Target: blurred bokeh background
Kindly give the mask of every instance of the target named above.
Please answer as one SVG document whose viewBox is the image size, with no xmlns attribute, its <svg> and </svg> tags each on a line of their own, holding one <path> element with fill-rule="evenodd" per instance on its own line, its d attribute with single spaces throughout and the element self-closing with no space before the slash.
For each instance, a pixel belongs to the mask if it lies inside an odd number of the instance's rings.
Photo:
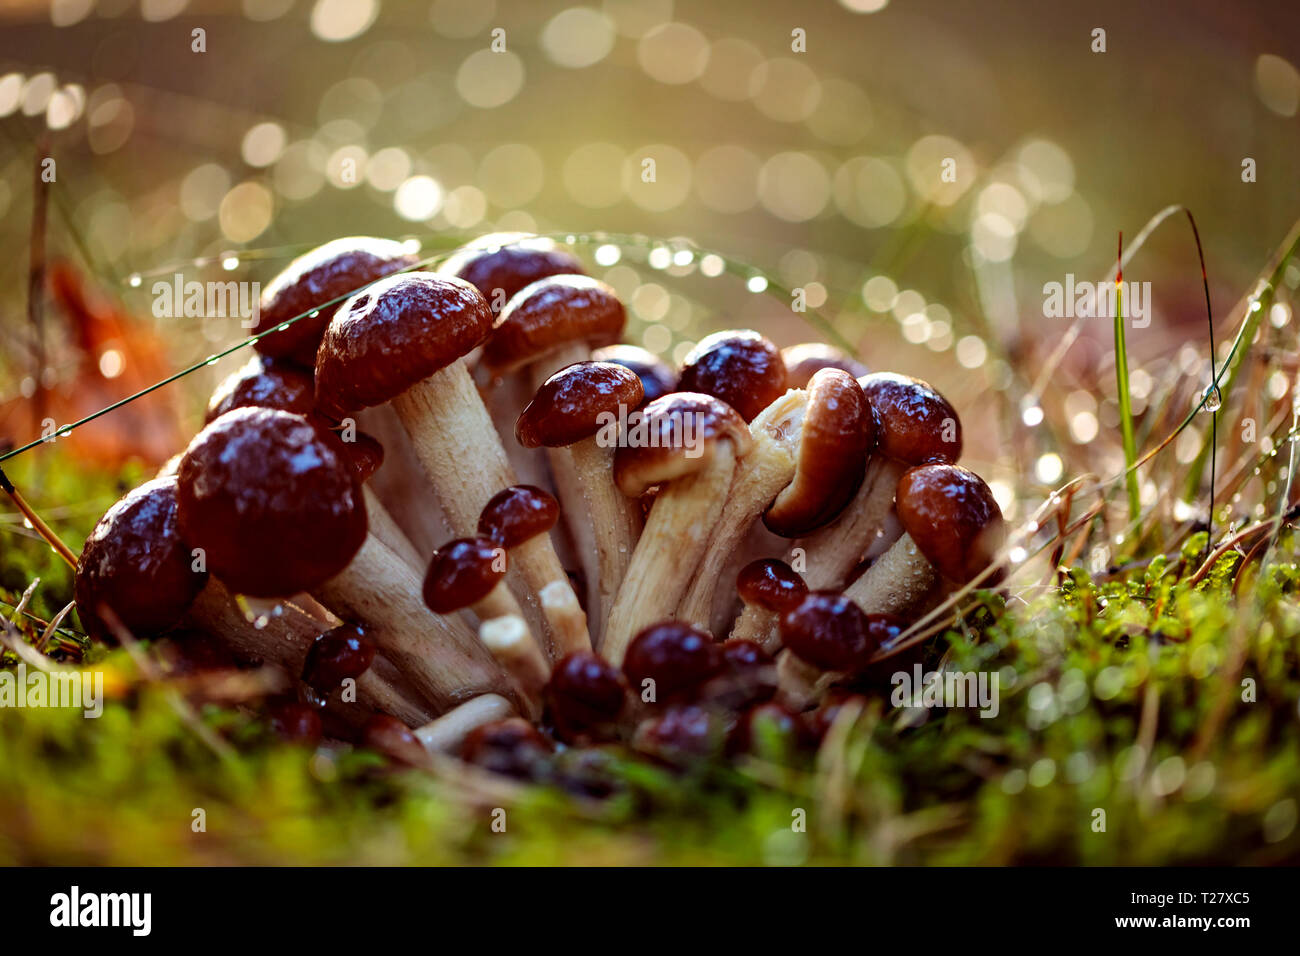
<svg viewBox="0 0 1300 956">
<path fill-rule="evenodd" d="M 1300 210 L 1300 6 L 1259 2 L 956 3 L 951 0 L 712 0 L 241 0 L 5 0 L 0 18 L 0 439 L 28 442 L 50 415 L 60 425 L 241 339 L 245 332 L 229 319 L 153 319 L 149 287 L 156 278 L 267 280 L 296 253 L 335 236 L 360 233 L 419 239 L 427 253 L 492 230 L 681 237 L 729 261 L 619 240 L 582 243 L 578 250 L 629 304 L 628 340 L 677 359 L 708 329 L 752 325 L 782 343 L 842 335 L 870 365 L 925 376 L 946 391 L 968 421 L 967 461 L 990 477 L 1012 516 L 1023 485 L 1052 487 L 1080 469 L 1119 466 L 1111 323 L 1089 322 L 1036 409 L 1031 380 L 1070 323 L 1043 317 L 1044 282 L 1102 278 L 1114 262 L 1118 231 L 1130 238 L 1166 204 L 1183 203 L 1197 214 L 1219 315 L 1248 290 Z M 1153 322 L 1130 338 L 1137 415 L 1163 382 L 1208 366 L 1200 278 L 1190 234 L 1181 223 L 1153 234 L 1125 278 L 1153 282 Z M 158 458 L 192 431 L 208 391 L 233 357 L 65 440 L 67 454 Z M 55 159 L 45 242 L 57 287 L 34 324 L 26 302 L 37 160 Z M 788 289 L 802 289 L 810 312 L 792 312 Z M 1284 304 L 1270 316 L 1276 329 L 1291 321 Z M 655 182 L 642 182 L 645 159 L 655 160 Z M 1254 160 L 1255 182 L 1243 182 L 1244 159 Z"/>
</svg>

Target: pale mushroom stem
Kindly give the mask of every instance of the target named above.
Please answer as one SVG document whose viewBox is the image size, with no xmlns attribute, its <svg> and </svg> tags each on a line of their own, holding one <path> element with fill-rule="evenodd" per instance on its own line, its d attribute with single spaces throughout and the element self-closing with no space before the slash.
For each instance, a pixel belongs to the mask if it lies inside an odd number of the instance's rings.
<svg viewBox="0 0 1300 956">
<path fill-rule="evenodd" d="M 443 514 L 441 505 L 433 494 L 423 468 L 413 450 L 409 436 L 390 405 L 385 404 L 361 410 L 356 416 L 360 427 L 379 441 L 385 449 L 384 461 L 367 483 L 415 548 L 421 559 L 417 566 L 424 564 L 440 542 L 452 537 Z"/>
<path fill-rule="evenodd" d="M 905 615 L 921 606 L 940 583 L 940 577 L 932 565 L 920 551 L 910 535 L 904 534 L 857 579 L 843 593 L 866 614 L 879 614 Z"/>
<path fill-rule="evenodd" d="M 408 389 L 392 402 L 410 436 L 414 449 L 429 476 L 455 535 L 462 538 L 476 535 L 479 513 L 496 492 L 517 483 L 498 435 L 463 362 L 458 360 Z M 524 610 L 533 633 L 548 633 L 552 646 L 591 646 L 585 620 L 548 535 L 541 535 L 513 550 L 509 576 L 515 593 L 525 597 Z"/>
<path fill-rule="evenodd" d="M 568 344 L 532 362 L 527 369 L 531 388 L 530 395 L 534 395 L 551 375 L 568 366 L 580 362 L 589 361 L 591 354 L 590 346 L 582 342 Z"/>
<path fill-rule="evenodd" d="M 793 457 L 782 447 L 773 442 L 770 450 L 758 445 L 737 468 L 738 474 L 729 492 L 720 517 L 715 526 L 690 588 L 678 609 L 678 618 L 706 630 L 711 627 L 715 598 L 719 587 L 729 592 L 736 582 L 723 580 L 723 572 L 756 520 L 793 478 L 795 466 Z M 754 467 L 747 467 L 752 460 Z"/>
<path fill-rule="evenodd" d="M 562 495 L 566 516 L 573 515 L 572 522 L 588 529 L 591 541 L 583 556 L 588 578 L 588 615 L 591 625 L 593 643 L 598 650 L 602 643 L 606 620 L 627 573 L 643 524 L 639 503 L 621 494 L 612 479 L 615 447 L 602 447 L 593 435 L 566 448 L 554 449 L 555 457 L 566 462 L 564 470 L 572 478 L 572 488 Z"/>
<path fill-rule="evenodd" d="M 507 699 L 495 694 L 484 694 L 463 703 L 434 720 L 417 727 L 412 733 L 430 753 L 455 753 L 472 731 L 485 724 L 515 716 L 515 709 Z"/>
<path fill-rule="evenodd" d="M 363 491 L 370 535 L 374 535 L 387 547 L 399 556 L 414 570 L 419 571 L 423 563 L 415 546 L 402 530 L 378 497 L 368 485 L 363 485 Z"/>
<path fill-rule="evenodd" d="M 800 659 L 789 650 L 784 648 L 777 656 L 776 665 L 778 700 L 795 711 L 803 711 L 824 695 L 827 689 L 845 675 L 839 672 L 824 671 Z"/>
<path fill-rule="evenodd" d="M 542 711 L 542 691 L 550 677 L 550 665 L 529 632 L 523 619 L 516 614 L 484 620 L 479 629 L 479 638 L 500 665 L 517 682 L 530 719 L 537 721 Z"/>
<path fill-rule="evenodd" d="M 621 666 L 625 652 L 638 631 L 656 621 L 672 617 L 693 575 L 703 546 L 721 514 L 735 470 L 735 453 L 729 441 L 719 442 L 711 460 L 701 471 L 668 484 L 656 498 L 609 617 L 602 649 L 603 657 L 616 666 Z"/>
<path fill-rule="evenodd" d="M 367 632 L 438 711 L 446 710 L 472 693 L 504 690 L 508 681 L 491 656 L 462 621 L 432 613 L 422 602 L 422 582 L 415 571 L 371 534 L 346 570 L 316 590 L 318 597 L 337 614 L 366 626 Z"/>
<path fill-rule="evenodd" d="M 291 603 L 282 602 L 278 613 L 266 619 L 261 628 L 249 621 L 225 587 L 215 577 L 210 579 L 187 613 L 189 622 L 225 645 L 239 658 L 264 660 L 282 668 L 295 677 L 300 674 L 313 641 L 332 626 L 304 612 Z M 387 660 L 376 656 L 370 669 L 357 678 L 357 703 L 364 708 L 389 714 L 408 723 L 419 724 L 429 719 L 432 711 L 401 685 L 402 678 Z"/>
<path fill-rule="evenodd" d="M 729 640 L 746 640 L 756 642 L 769 654 L 774 654 L 781 646 L 778 628 L 779 614 L 755 604 L 746 604 L 736 620 L 729 636 Z"/>
<path fill-rule="evenodd" d="M 786 562 L 796 567 L 805 564 L 802 572 L 810 590 L 843 588 L 849 575 L 885 528 L 899 479 L 909 466 L 899 461 L 874 455 L 868 463 L 864 480 L 853 500 L 835 521 L 807 537 L 796 540 L 786 558 Z M 798 550 L 806 557 L 803 562 L 796 561 Z"/>
</svg>

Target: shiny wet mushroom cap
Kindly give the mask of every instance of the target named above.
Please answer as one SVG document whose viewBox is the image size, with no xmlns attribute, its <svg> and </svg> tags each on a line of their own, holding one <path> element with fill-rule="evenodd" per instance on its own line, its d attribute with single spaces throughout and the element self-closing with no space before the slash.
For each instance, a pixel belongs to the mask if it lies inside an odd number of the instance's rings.
<svg viewBox="0 0 1300 956">
<path fill-rule="evenodd" d="M 368 670 L 376 653 L 375 645 L 359 626 L 344 623 L 323 633 L 314 640 L 305 658 L 302 675 L 302 681 L 323 694 L 328 694 L 341 686 L 344 680 L 358 678 Z"/>
<path fill-rule="evenodd" d="M 365 432 L 356 431 L 346 434 L 332 432 L 328 433 L 336 438 L 344 454 L 356 473 L 359 481 L 364 484 L 377 472 L 382 465 L 385 457 L 384 447 L 377 439 Z"/>
<path fill-rule="evenodd" d="M 176 477 L 154 478 L 130 492 L 106 511 L 87 539 L 76 568 L 75 601 L 86 632 L 113 645 L 118 641 L 107 619 L 114 617 L 133 636 L 145 639 L 176 626 L 207 582 L 207 572 L 194 570 L 195 559 L 189 546 L 183 541 L 179 530 Z"/>
<path fill-rule="evenodd" d="M 709 395 L 687 392 L 674 392 L 649 404 L 639 413 L 629 418 L 629 432 L 614 457 L 614 478 L 619 488 L 627 497 L 638 497 L 652 486 L 700 471 L 707 465 L 720 442 L 731 441 L 737 457 L 744 456 L 753 445 L 753 438 L 743 419 L 730 405 Z"/>
<path fill-rule="evenodd" d="M 320 586 L 347 567 L 367 535 L 367 517 L 356 472 L 335 438 L 304 417 L 273 409 L 241 408 L 230 412 L 206 426 L 190 444 L 179 469 L 179 526 L 186 543 L 204 551 L 208 569 L 235 592 L 256 597 L 285 597 Z"/>
<path fill-rule="evenodd" d="M 642 691 L 646 680 L 654 681 L 656 700 L 661 702 L 673 697 L 688 693 L 718 673 L 724 664 L 722 650 L 709 633 L 677 621 L 665 621 L 646 628 L 636 635 L 628 647 L 623 662 L 623 670 L 634 690 Z"/>
<path fill-rule="evenodd" d="M 644 395 L 643 402 L 647 403 L 676 390 L 677 376 L 673 368 L 653 353 L 641 347 L 625 344 L 617 344 L 594 351 L 591 356 L 594 361 L 614 363 L 625 367 L 636 373 L 642 382 Z"/>
<path fill-rule="evenodd" d="M 507 569 L 505 556 L 500 546 L 487 538 L 478 537 L 453 540 L 438 548 L 433 554 L 423 585 L 424 600 L 430 609 L 440 614 L 448 614 L 475 604 L 487 597 L 504 577 Z"/>
<path fill-rule="evenodd" d="M 714 396 L 732 406 L 749 423 L 763 410 L 787 390 L 787 373 L 779 351 L 773 343 L 758 333 L 750 330 L 731 330 L 714 333 L 701 340 L 684 359 L 677 387 L 683 392 L 698 392 Z"/>
<path fill-rule="evenodd" d="M 275 408 L 301 415 L 309 415 L 315 407 L 313 372 L 288 361 L 255 354 L 248 362 L 225 378 L 217 387 L 210 398 L 205 417 L 205 424 L 235 408 L 252 406 Z"/>
<path fill-rule="evenodd" d="M 901 625 L 898 619 L 884 615 L 867 615 L 847 597 L 834 592 L 816 591 L 809 593 L 801 603 L 781 615 L 780 632 L 785 646 L 799 658 L 823 670 L 853 672 L 863 669 L 880 645 L 897 636 Z"/>
<path fill-rule="evenodd" d="M 405 251 L 402 244 L 391 240 L 367 237 L 346 237 L 329 242 L 295 259 L 263 289 L 256 334 L 263 333 L 299 315 L 304 315 L 286 328 L 260 338 L 254 347 L 260 352 L 273 357 L 288 358 L 306 367 L 314 366 L 317 346 L 337 307 L 332 301 L 354 293 L 371 281 L 412 266 L 418 259 Z M 318 315 L 304 314 L 319 309 Z"/>
<path fill-rule="evenodd" d="M 862 389 L 850 374 L 840 369 L 824 368 L 814 373 L 807 387 L 808 397 L 796 457 L 794 478 L 778 495 L 762 518 L 768 529 L 784 537 L 795 537 L 810 532 L 834 519 L 854 496 L 862 482 L 868 456 L 876 444 L 876 426 L 872 409 Z"/>
<path fill-rule="evenodd" d="M 478 524 L 478 534 L 508 549 L 512 549 L 537 536 L 549 532 L 558 520 L 560 511 L 558 501 L 544 489 L 528 485 L 515 485 L 504 489 L 493 496 L 483 508 Z"/>
<path fill-rule="evenodd" d="M 496 320 L 491 336 L 483 350 L 482 363 L 497 374 L 507 374 L 575 343 L 594 348 L 614 343 L 622 333 L 626 319 L 624 308 L 613 289 L 604 283 L 582 275 L 559 275 L 539 280 L 522 289 L 511 298 Z"/>
<path fill-rule="evenodd" d="M 858 380 L 877 418 L 877 453 L 913 465 L 935 462 L 956 462 L 962 453 L 962 433 L 960 419 L 955 409 L 940 393 L 927 383 L 918 379 L 892 373 L 871 373 Z"/>
<path fill-rule="evenodd" d="M 597 362 L 579 362 L 558 371 L 545 382 L 520 415 L 516 425 L 516 438 L 526 448 L 568 446 L 598 433 L 611 419 L 617 423 L 640 405 L 644 393 L 641 379 L 631 370 L 616 364 Z"/>
<path fill-rule="evenodd" d="M 496 233 L 481 237 L 455 252 L 438 267 L 438 273 L 462 278 L 474 285 L 489 303 L 493 312 L 499 312 L 508 300 L 526 286 L 549 276 L 582 274 L 585 270 L 580 260 L 568 250 L 558 246 L 553 240 L 521 233 Z"/>
<path fill-rule="evenodd" d="M 743 602 L 777 613 L 782 613 L 798 605 L 809 591 L 802 578 L 785 563 L 774 559 L 759 559 L 744 566 L 737 577 L 737 591 Z"/>
<path fill-rule="evenodd" d="M 316 363 L 316 400 L 321 411 L 336 418 L 361 408 L 383 404 L 466 355 L 487 338 L 493 318 L 485 300 L 471 284 L 458 279 L 418 271 L 382 279 L 341 305 L 321 340 Z"/>
<path fill-rule="evenodd" d="M 977 575 L 991 563 L 1006 542 L 1006 526 L 1000 508 L 987 484 L 972 471 L 955 465 L 935 464 L 909 469 L 899 482 L 896 498 L 900 523 L 922 553 L 942 576 L 956 583 L 964 583 Z"/>
<path fill-rule="evenodd" d="M 787 371 L 787 388 L 804 388 L 818 370 L 825 368 L 836 368 L 847 372 L 856 378 L 869 374 L 869 370 L 864 364 L 837 347 L 822 342 L 808 342 L 789 346 L 781 350 L 781 356 Z"/>
<path fill-rule="evenodd" d="M 568 655 L 556 664 L 545 692 L 551 715 L 561 736 L 569 740 L 582 735 L 604 736 L 618 718 L 626 703 L 627 685 L 621 673 L 597 654 L 584 651 Z"/>
</svg>

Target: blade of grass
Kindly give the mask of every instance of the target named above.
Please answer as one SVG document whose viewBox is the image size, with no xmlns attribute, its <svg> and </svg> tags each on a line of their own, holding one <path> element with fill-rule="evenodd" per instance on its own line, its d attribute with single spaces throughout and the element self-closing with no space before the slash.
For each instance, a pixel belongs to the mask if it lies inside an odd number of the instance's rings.
<svg viewBox="0 0 1300 956">
<path fill-rule="evenodd" d="M 1116 279 L 1116 305 L 1114 323 L 1116 378 L 1123 448 L 1125 458 L 1130 522 L 1136 522 L 1140 515 L 1140 492 L 1137 473 L 1135 466 L 1137 454 L 1130 393 L 1123 305 L 1123 247 L 1121 230 L 1119 238 Z"/>
</svg>

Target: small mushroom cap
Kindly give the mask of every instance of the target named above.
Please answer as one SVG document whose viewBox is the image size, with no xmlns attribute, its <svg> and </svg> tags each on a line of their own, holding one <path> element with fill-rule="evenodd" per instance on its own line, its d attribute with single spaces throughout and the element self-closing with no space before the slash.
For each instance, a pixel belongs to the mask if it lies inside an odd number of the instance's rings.
<svg viewBox="0 0 1300 956">
<path fill-rule="evenodd" d="M 313 642 L 305 659 L 302 675 L 303 682 L 325 695 L 332 693 L 346 679 L 359 677 L 369 669 L 376 652 L 375 645 L 358 626 L 346 623 L 320 634 Z"/>
<path fill-rule="evenodd" d="M 437 614 L 448 614 L 470 606 L 485 598 L 505 576 L 507 568 L 504 550 L 492 540 L 480 537 L 454 540 L 438 548 L 433 555 L 423 583 L 423 595 L 426 605 Z"/>
<path fill-rule="evenodd" d="M 558 371 L 543 384 L 519 417 L 515 431 L 520 444 L 527 448 L 568 446 L 598 433 L 609 420 L 620 421 L 640 405 L 644 394 L 641 380 L 635 372 L 621 365 L 598 362 L 579 362 Z"/>
<path fill-rule="evenodd" d="M 966 583 L 989 565 L 1006 542 L 1006 526 L 1000 508 L 987 484 L 975 473 L 963 467 L 945 464 L 933 464 L 910 469 L 900 479 L 896 494 L 896 509 L 903 528 L 939 573 L 952 582 Z"/>
<path fill-rule="evenodd" d="M 623 670 L 634 689 L 641 689 L 645 680 L 654 680 L 657 701 L 662 702 L 672 697 L 690 692 L 719 672 L 724 664 L 722 650 L 709 633 L 678 621 L 665 621 L 646 628 L 639 632 L 628 646 L 623 663 Z"/>
<path fill-rule="evenodd" d="M 625 706 L 627 685 L 620 671 L 594 652 L 578 652 L 566 656 L 556 664 L 546 689 L 546 696 L 551 714 L 562 737 L 570 740 L 580 735 L 599 733 L 615 722 Z"/>
<path fill-rule="evenodd" d="M 385 460 L 385 448 L 377 439 L 365 432 L 356 431 L 348 440 L 339 433 L 330 432 L 338 441 L 347 459 L 353 467 L 360 482 L 364 484 L 379 470 Z"/>
<path fill-rule="evenodd" d="M 789 346 L 781 350 L 781 357 L 787 369 L 787 388 L 805 388 L 815 372 L 823 368 L 836 368 L 847 372 L 855 378 L 867 375 L 870 370 L 862 363 L 837 347 L 821 342 L 808 342 Z"/>
<path fill-rule="evenodd" d="M 258 597 L 283 597 L 314 589 L 346 568 L 367 536 L 367 518 L 358 475 L 337 440 L 307 418 L 274 409 L 239 408 L 208 424 L 189 445 L 179 471 L 179 528 L 186 543 L 205 552 L 208 569 L 237 593 Z"/>
<path fill-rule="evenodd" d="M 962 430 L 959 416 L 953 407 L 940 393 L 927 383 L 918 379 L 892 373 L 872 373 L 858 379 L 875 413 L 877 422 L 877 453 L 913 465 L 935 462 L 956 462 L 962 450 Z"/>
<path fill-rule="evenodd" d="M 774 559 L 759 559 L 744 566 L 737 577 L 737 591 L 744 603 L 757 606 L 769 611 L 781 613 L 799 604 L 809 591 L 800 575 L 784 562 Z"/>
<path fill-rule="evenodd" d="M 737 457 L 747 455 L 753 445 L 753 438 L 743 419 L 732 407 L 714 397 L 700 393 L 674 392 L 646 405 L 644 409 L 629 416 L 629 427 L 614 455 L 614 475 L 617 486 L 627 497 L 638 497 L 652 486 L 700 471 L 711 461 L 721 441 L 731 441 Z"/>
<path fill-rule="evenodd" d="M 592 352 L 592 360 L 618 364 L 630 369 L 640 377 L 644 392 L 643 402 L 650 402 L 676 390 L 677 376 L 673 368 L 653 353 L 641 347 L 627 344 L 615 344 Z"/>
<path fill-rule="evenodd" d="M 215 389 L 209 401 L 205 419 L 205 424 L 235 408 L 252 406 L 275 408 L 301 415 L 308 415 L 313 411 L 315 403 L 313 373 L 282 359 L 275 359 L 255 353 L 243 366 L 230 374 Z"/>
<path fill-rule="evenodd" d="M 879 647 L 897 635 L 902 625 L 898 619 L 887 615 L 867 615 L 845 595 L 829 591 L 812 591 L 796 606 L 783 614 L 780 621 L 780 632 L 784 645 L 799 658 L 823 670 L 853 672 L 862 670 Z"/>
<path fill-rule="evenodd" d="M 733 722 L 725 715 L 712 708 L 695 704 L 670 707 L 665 713 L 639 725 L 633 737 L 633 747 L 670 764 L 687 766 L 721 755 Z"/>
<path fill-rule="evenodd" d="M 397 762 L 411 766 L 425 766 L 430 758 L 428 752 L 410 728 L 398 718 L 386 714 L 376 713 L 371 716 L 363 728 L 362 739 L 365 746 L 382 754 Z"/>
<path fill-rule="evenodd" d="M 794 479 L 778 495 L 763 517 L 764 523 L 773 533 L 790 538 L 809 533 L 834 519 L 855 495 L 864 477 L 867 457 L 876 443 L 876 428 L 871 406 L 856 379 L 845 370 L 824 368 L 815 372 L 808 386 L 808 399 L 798 446 Z"/>
<path fill-rule="evenodd" d="M 729 330 L 715 333 L 705 337 L 690 351 L 684 360 L 677 387 L 682 391 L 699 392 L 714 396 L 732 406 L 749 423 L 765 408 L 787 391 L 787 373 L 779 351 L 771 341 L 753 330 Z"/>
<path fill-rule="evenodd" d="M 268 356 L 289 358 L 304 366 L 314 366 L 317 346 L 338 305 L 324 305 L 342 296 L 352 294 L 371 281 L 414 265 L 417 258 L 403 251 L 402 244 L 391 240 L 366 237 L 347 237 L 331 241 L 295 259 L 263 289 L 256 333 L 260 334 L 299 315 L 303 316 L 287 328 L 259 339 L 254 348 Z M 302 315 L 318 308 L 318 315 Z"/>
<path fill-rule="evenodd" d="M 482 509 L 477 528 L 479 535 L 489 539 L 506 548 L 514 548 L 539 535 L 549 532 L 559 520 L 560 508 L 557 499 L 544 489 L 529 485 L 513 485 L 495 494 Z"/>
<path fill-rule="evenodd" d="M 461 759 L 496 773 L 522 780 L 533 780 L 545 774 L 554 747 L 528 720 L 512 717 L 482 725 L 474 729 L 466 738 L 461 747 Z"/>
<path fill-rule="evenodd" d="M 614 343 L 621 336 L 626 320 L 624 308 L 611 286 L 583 275 L 560 275 L 545 278 L 526 286 L 511 298 L 499 315 L 482 355 L 483 365 L 499 374 L 506 374 L 574 343 L 584 343 L 593 348 Z"/>
<path fill-rule="evenodd" d="M 154 478 L 128 493 L 106 512 L 87 538 L 76 569 L 75 598 L 81 620 L 88 633 L 114 645 L 118 641 L 101 614 L 108 608 L 132 636 L 149 638 L 176 626 L 207 582 L 207 573 L 193 571 L 193 555 L 179 532 L 176 477 Z"/>
<path fill-rule="evenodd" d="M 412 272 L 383 279 L 342 304 L 326 330 L 316 360 L 316 400 L 321 411 L 336 418 L 356 409 L 383 404 L 467 354 L 484 341 L 491 330 L 492 316 L 486 301 L 473 286 L 463 280 L 424 272 Z"/>
<path fill-rule="evenodd" d="M 482 237 L 456 251 L 438 267 L 438 273 L 462 278 L 477 287 L 495 313 L 523 288 L 548 276 L 566 274 L 582 274 L 585 270 L 580 260 L 568 250 L 558 246 L 553 240 L 521 233 L 494 233 Z"/>
</svg>

